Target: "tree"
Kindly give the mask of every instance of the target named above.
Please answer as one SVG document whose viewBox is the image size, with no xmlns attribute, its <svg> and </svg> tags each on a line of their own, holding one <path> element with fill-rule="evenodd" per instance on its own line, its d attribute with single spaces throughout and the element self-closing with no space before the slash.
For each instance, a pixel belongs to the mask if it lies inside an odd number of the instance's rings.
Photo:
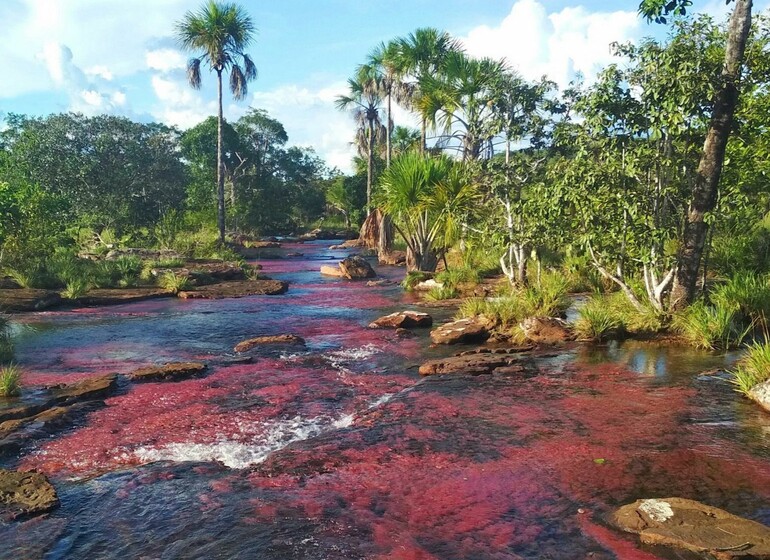
<svg viewBox="0 0 770 560">
<path fill-rule="evenodd" d="M 696 286 L 708 232 L 707 216 L 716 206 L 725 153 L 739 96 L 739 84 L 745 51 L 751 25 L 752 0 L 727 0 L 735 3 L 728 27 L 723 70 L 721 74 L 722 82 L 715 94 L 712 113 L 688 209 L 686 215 L 681 247 L 678 254 L 676 274 L 671 295 L 672 307 L 676 309 L 688 305 L 695 298 Z M 644 0 L 640 5 L 640 12 L 648 18 L 665 23 L 665 16 L 671 13 L 685 13 L 687 7 L 692 4 L 690 0 Z"/>
<path fill-rule="evenodd" d="M 375 142 L 383 138 L 384 134 L 380 115 L 381 89 L 377 76 L 369 66 L 363 66 L 358 69 L 357 76 L 348 80 L 349 94 L 340 96 L 336 99 L 336 107 L 341 110 L 351 110 L 358 126 L 357 133 L 357 143 L 360 152 L 362 146 L 366 146 L 364 151 L 367 163 L 367 196 L 366 205 L 367 213 L 372 210 L 372 189 L 374 174 Z"/>
<path fill-rule="evenodd" d="M 222 134 L 223 112 L 222 79 L 223 73 L 229 72 L 230 76 L 229 84 L 232 95 L 237 100 L 241 99 L 247 94 L 247 83 L 257 77 L 257 68 L 245 50 L 251 42 L 255 28 L 251 19 L 242 8 L 234 4 L 218 3 L 212 0 L 197 12 L 188 11 L 176 27 L 176 35 L 179 42 L 185 50 L 203 52 L 190 60 L 187 67 L 189 84 L 195 89 L 199 89 L 201 84 L 201 64 L 207 63 L 217 75 L 218 93 L 217 192 L 218 209 L 217 216 L 220 242 L 224 244 L 225 226 L 225 201 Z"/>
</svg>

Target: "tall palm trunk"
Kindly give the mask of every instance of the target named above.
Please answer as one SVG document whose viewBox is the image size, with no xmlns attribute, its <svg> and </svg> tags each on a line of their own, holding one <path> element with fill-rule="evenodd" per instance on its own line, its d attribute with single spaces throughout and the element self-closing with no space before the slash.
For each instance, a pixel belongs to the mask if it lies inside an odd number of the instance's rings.
<svg viewBox="0 0 770 560">
<path fill-rule="evenodd" d="M 366 205 L 367 215 L 372 209 L 371 198 L 372 192 L 374 151 L 374 120 L 370 118 L 368 121 L 369 134 L 368 141 L 368 150 L 367 173 L 367 200 Z"/>
<path fill-rule="evenodd" d="M 736 0 L 729 26 L 722 77 L 722 86 L 717 92 L 710 125 L 707 134 L 685 223 L 682 246 L 679 252 L 677 272 L 671 294 L 671 309 L 682 309 L 694 300 L 697 280 L 708 231 L 708 225 L 704 217 L 715 208 L 726 148 L 739 95 L 738 85 L 747 39 L 750 31 L 752 0 Z"/>
<path fill-rule="evenodd" d="M 225 237 L 225 199 L 223 159 L 223 106 L 222 83 L 222 68 L 217 68 L 218 86 L 218 117 L 217 140 L 217 197 L 218 203 L 217 222 L 219 233 L 219 242 L 224 245 Z"/>
<path fill-rule="evenodd" d="M 387 100 L 387 120 L 386 143 L 386 167 L 389 168 L 391 163 L 392 146 L 391 142 L 392 120 L 391 113 L 392 115 L 392 82 L 388 85 Z"/>
</svg>

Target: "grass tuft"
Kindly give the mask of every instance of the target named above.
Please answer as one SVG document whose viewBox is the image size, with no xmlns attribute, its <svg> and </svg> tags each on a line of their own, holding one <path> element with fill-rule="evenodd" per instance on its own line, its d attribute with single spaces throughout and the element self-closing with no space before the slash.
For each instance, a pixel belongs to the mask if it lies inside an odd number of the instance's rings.
<svg viewBox="0 0 770 560">
<path fill-rule="evenodd" d="M 21 378 L 21 372 L 18 366 L 13 364 L 11 364 L 0 367 L 0 397 L 13 397 L 18 396 L 21 392 L 21 386 L 20 382 Z"/>
<path fill-rule="evenodd" d="M 770 344 L 766 342 L 765 343 L 755 342 L 748 347 L 746 355 L 738 362 L 736 369 L 731 372 L 733 378 L 731 381 L 737 391 L 748 396 L 751 389 L 758 384 L 770 379 Z"/>
</svg>

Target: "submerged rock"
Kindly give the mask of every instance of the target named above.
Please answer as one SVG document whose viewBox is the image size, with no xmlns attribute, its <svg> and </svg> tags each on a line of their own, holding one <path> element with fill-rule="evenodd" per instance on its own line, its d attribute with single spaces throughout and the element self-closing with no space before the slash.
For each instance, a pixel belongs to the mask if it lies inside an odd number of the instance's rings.
<svg viewBox="0 0 770 560">
<path fill-rule="evenodd" d="M 401 328 L 405 329 L 412 328 L 424 328 L 432 326 L 433 320 L 429 314 L 415 311 L 400 311 L 379 318 L 369 324 L 369 328 L 392 328 L 397 329 Z"/>
<path fill-rule="evenodd" d="M 466 318 L 442 325 L 430 333 L 431 340 L 436 344 L 449 344 L 482 342 L 489 338 L 490 331 L 487 325 L 478 319 Z"/>
<path fill-rule="evenodd" d="M 257 346 L 268 345 L 305 345 L 305 340 L 298 336 L 291 334 L 286 334 L 280 335 L 263 336 L 245 340 L 237 344 L 234 348 L 234 352 L 245 352 Z"/>
<path fill-rule="evenodd" d="M 522 321 L 519 325 L 526 339 L 534 343 L 543 344 L 557 344 L 572 340 L 574 336 L 568 323 L 562 319 L 550 317 L 530 317 Z"/>
<path fill-rule="evenodd" d="M 54 385 L 47 388 L 50 392 L 56 404 L 69 404 L 89 400 L 100 399 L 112 393 L 117 387 L 117 375 L 112 374 L 89 378 L 74 383 Z"/>
<path fill-rule="evenodd" d="M 498 354 L 486 353 L 484 354 L 469 354 L 428 361 L 420 366 L 419 371 L 421 376 L 452 374 L 481 375 L 497 373 L 508 374 L 525 373 L 527 370 L 520 357 L 514 354 Z"/>
<path fill-rule="evenodd" d="M 34 471 L 26 472 L 10 471 L 0 468 L 0 517 L 8 519 L 37 515 L 51 511 L 60 504 L 55 489 L 44 475 Z"/>
<path fill-rule="evenodd" d="M 152 366 L 138 369 L 128 374 L 129 379 L 136 382 L 151 381 L 174 381 L 186 379 L 203 373 L 208 368 L 205 364 L 194 362 L 180 362 L 178 363 L 170 363 L 159 366 Z"/>
<path fill-rule="evenodd" d="M 288 283 L 270 279 L 260 279 L 247 281 L 225 282 L 199 287 L 192 290 L 180 291 L 178 297 L 185 299 L 212 299 L 235 298 L 257 295 L 277 295 L 285 293 L 288 289 Z"/>
<path fill-rule="evenodd" d="M 694 501 L 676 497 L 672 498 L 639 500 L 616 510 L 610 517 L 610 522 L 621 530 L 639 535 L 642 542 L 646 544 L 668 546 L 702 554 L 708 554 L 717 559 L 743 558 L 770 559 L 770 529 L 762 524 L 733 515 L 723 510 Z"/>
<path fill-rule="evenodd" d="M 763 408 L 770 413 L 770 379 L 754 386 L 749 392 L 749 396 Z"/>
<path fill-rule="evenodd" d="M 91 306 L 114 305 L 159 298 L 168 297 L 173 297 L 173 293 L 164 289 L 152 287 L 137 287 L 133 288 L 120 288 L 108 289 L 104 288 L 92 289 L 84 296 L 77 298 L 76 302 L 80 305 L 87 306 Z"/>
</svg>

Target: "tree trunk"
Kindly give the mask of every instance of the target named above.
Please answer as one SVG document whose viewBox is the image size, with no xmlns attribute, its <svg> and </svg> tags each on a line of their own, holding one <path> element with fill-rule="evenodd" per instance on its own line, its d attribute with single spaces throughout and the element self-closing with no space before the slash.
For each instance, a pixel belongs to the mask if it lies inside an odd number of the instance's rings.
<svg viewBox="0 0 770 560">
<path fill-rule="evenodd" d="M 222 129 L 223 125 L 222 74 L 222 69 L 217 69 L 218 83 L 218 117 L 217 140 L 217 199 L 218 203 L 217 214 L 217 222 L 219 233 L 219 242 L 224 245 L 225 237 L 225 197 L 224 180 L 223 157 L 223 133 Z"/>
<path fill-rule="evenodd" d="M 436 252 L 429 248 L 425 248 L 420 252 L 415 251 L 408 247 L 407 250 L 407 270 L 410 271 L 435 272 L 439 260 L 439 256 Z"/>
<path fill-rule="evenodd" d="M 367 214 L 371 212 L 372 208 L 371 200 L 373 176 L 374 143 L 374 121 L 370 119 L 368 120 L 369 126 L 368 149 L 367 176 L 367 197 L 366 208 Z"/>
<path fill-rule="evenodd" d="M 716 96 L 711 120 L 697 172 L 691 200 L 686 218 L 682 242 L 678 257 L 676 278 L 671 293 L 671 310 L 682 309 L 694 300 L 698 275 L 709 226 L 705 220 L 706 214 L 714 209 L 716 203 L 720 178 L 727 144 L 739 95 L 738 85 L 748 35 L 750 31 L 752 0 L 736 0 L 729 26 L 721 87 Z"/>
<path fill-rule="evenodd" d="M 386 167 L 389 168 L 391 163 L 392 147 L 391 141 L 392 125 L 392 97 L 391 93 L 392 85 L 392 79 L 388 90 L 387 99 L 387 120 L 386 143 Z"/>
<path fill-rule="evenodd" d="M 427 147 L 427 125 L 426 120 L 423 116 L 421 119 L 421 137 L 420 154 L 423 155 L 426 153 Z"/>
<path fill-rule="evenodd" d="M 378 247 L 378 255 L 381 256 L 385 255 L 391 252 L 393 247 L 394 229 L 392 219 L 388 215 L 380 211 Z"/>
</svg>

